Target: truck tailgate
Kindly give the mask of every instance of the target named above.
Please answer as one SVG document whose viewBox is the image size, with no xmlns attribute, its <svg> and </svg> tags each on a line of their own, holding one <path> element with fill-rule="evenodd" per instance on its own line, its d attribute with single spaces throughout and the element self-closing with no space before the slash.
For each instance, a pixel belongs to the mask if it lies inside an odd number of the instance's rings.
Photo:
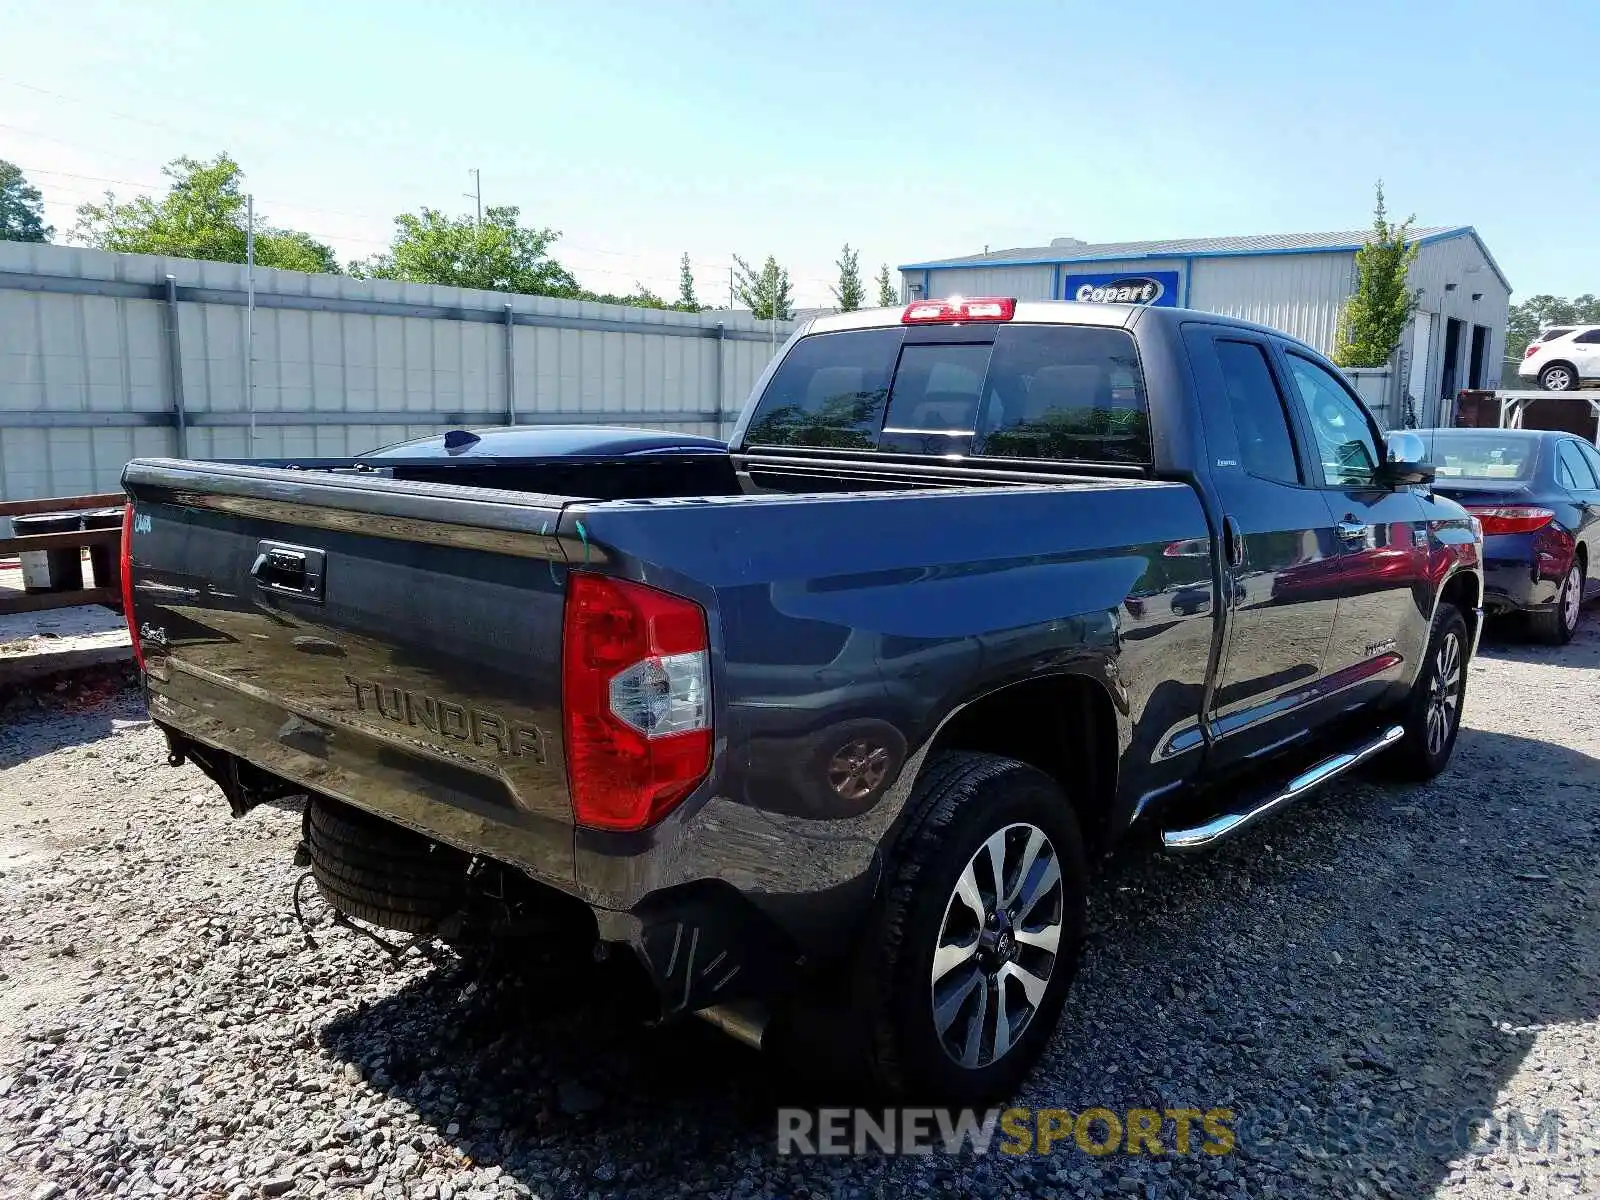
<svg viewBox="0 0 1600 1200">
<path fill-rule="evenodd" d="M 556 530 L 566 498 L 347 475 L 136 459 L 123 478 L 135 509 L 131 544 L 136 616 L 147 662 L 152 716 L 163 724 L 307 787 L 383 813 L 442 840 L 487 851 L 555 884 L 572 880 L 572 826 L 561 743 L 560 664 L 565 560 Z"/>
</svg>

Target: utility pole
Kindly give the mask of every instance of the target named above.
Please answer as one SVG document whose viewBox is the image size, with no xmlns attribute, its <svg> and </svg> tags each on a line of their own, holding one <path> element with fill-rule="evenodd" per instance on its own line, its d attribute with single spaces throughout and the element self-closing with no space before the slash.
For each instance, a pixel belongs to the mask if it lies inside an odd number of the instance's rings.
<svg viewBox="0 0 1600 1200">
<path fill-rule="evenodd" d="M 730 265 L 729 270 L 729 302 L 728 306 L 730 310 L 734 308 L 735 298 L 734 271 L 734 267 Z"/>
<path fill-rule="evenodd" d="M 249 416 L 249 434 L 248 457 L 253 457 L 256 437 L 256 420 L 253 385 L 253 343 L 255 236 L 252 194 L 247 194 L 247 309 L 245 359 L 245 386 Z"/>
<path fill-rule="evenodd" d="M 474 198 L 476 203 L 476 225 L 481 228 L 482 218 L 481 176 L 479 168 L 471 168 L 468 172 L 474 176 L 475 192 L 465 194 L 467 198 Z"/>
</svg>

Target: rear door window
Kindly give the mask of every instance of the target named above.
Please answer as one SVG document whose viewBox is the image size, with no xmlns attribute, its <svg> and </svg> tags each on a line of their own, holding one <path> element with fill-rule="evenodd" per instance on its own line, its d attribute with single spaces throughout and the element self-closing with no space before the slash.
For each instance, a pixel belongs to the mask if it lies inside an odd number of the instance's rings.
<svg viewBox="0 0 1600 1200">
<path fill-rule="evenodd" d="M 1265 347 L 1259 343 L 1218 338 L 1214 343 L 1226 390 L 1238 440 L 1241 464 L 1246 471 L 1260 478 L 1294 484 L 1301 482 L 1287 411 L 1269 365 Z"/>
<path fill-rule="evenodd" d="M 1598 484 L 1600 482 L 1600 452 L 1592 445 L 1585 443 L 1578 443 L 1578 449 L 1590 466 L 1595 475 Z"/>
<path fill-rule="evenodd" d="M 1585 492 L 1595 490 L 1597 483 L 1577 443 L 1569 439 L 1564 439 L 1558 445 L 1557 478 L 1559 483 L 1568 490 Z"/>
<path fill-rule="evenodd" d="M 930 453 L 967 449 L 980 456 L 1139 464 L 1152 461 L 1146 397 L 1133 337 L 1124 330 L 1085 326 L 1007 324 L 973 341 L 977 326 L 964 326 L 961 340 L 940 341 L 938 331 L 918 328 L 910 338 L 902 328 L 819 334 L 800 340 L 779 366 L 758 403 L 745 438 L 746 444 L 875 449 Z"/>
</svg>

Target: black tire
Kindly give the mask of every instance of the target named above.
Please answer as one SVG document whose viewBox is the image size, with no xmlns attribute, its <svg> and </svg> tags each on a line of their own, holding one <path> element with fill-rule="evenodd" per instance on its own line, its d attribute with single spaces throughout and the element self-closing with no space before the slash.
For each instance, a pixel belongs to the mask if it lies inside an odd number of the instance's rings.
<svg viewBox="0 0 1600 1200">
<path fill-rule="evenodd" d="M 1585 565 L 1581 557 L 1575 556 L 1568 573 L 1564 578 L 1556 600 L 1551 609 L 1529 614 L 1529 627 L 1534 636 L 1545 643 L 1558 646 L 1567 644 L 1572 640 L 1580 620 L 1586 581 Z M 1575 597 L 1574 603 L 1569 597 Z"/>
<path fill-rule="evenodd" d="M 410 933 L 445 932 L 448 922 L 462 912 L 465 901 L 467 856 L 453 848 L 439 845 L 417 833 L 325 797 L 312 797 L 307 808 L 306 837 L 314 881 L 328 904 L 344 914 L 379 926 Z"/>
<path fill-rule="evenodd" d="M 1569 364 L 1562 362 L 1549 364 L 1540 371 L 1538 379 L 1541 390 L 1552 391 L 1564 391 L 1578 389 L 1580 380 L 1577 371 Z"/>
<path fill-rule="evenodd" d="M 868 1082 L 889 1096 L 971 1105 L 1014 1094 L 1047 1047 L 1078 965 L 1084 926 L 1087 870 L 1079 826 L 1069 802 L 1052 778 L 1021 762 L 987 754 L 950 751 L 928 763 L 911 798 L 911 816 L 887 868 L 884 886 L 856 955 L 852 983 L 854 1019 L 861 1024 L 859 1045 Z M 932 974 L 936 946 L 957 909 L 957 882 L 993 836 L 1002 836 L 1007 869 L 1030 828 L 1043 832 L 1059 870 L 1060 892 L 1045 897 L 1050 915 L 1059 914 L 1060 939 L 1038 1003 L 1032 1006 L 1008 1051 L 976 1066 L 963 1066 L 948 1051 L 934 1020 L 935 988 L 959 987 L 968 971 L 984 980 L 967 994 L 971 1003 L 1019 994 L 1019 977 L 994 979 L 976 953 L 936 984 Z M 1008 949 L 1032 970 L 1042 970 L 1040 951 L 1012 941 Z M 1032 877 L 1049 878 L 1047 860 Z M 949 1026 L 972 1029 L 972 1017 Z"/>
<path fill-rule="evenodd" d="M 1470 644 L 1466 621 L 1456 606 L 1442 602 L 1436 611 L 1423 664 L 1406 705 L 1403 727 L 1406 733 L 1396 748 L 1387 755 L 1385 765 L 1393 776 L 1406 781 L 1421 782 L 1434 778 L 1446 767 L 1457 739 L 1465 700 Z M 1443 740 L 1429 735 L 1434 726 L 1429 719 L 1451 690 L 1455 699 L 1453 705 L 1447 705 Z M 1453 662 L 1455 674 L 1454 682 L 1440 679 L 1441 669 L 1448 670 Z M 1446 647 L 1453 638 L 1454 656 Z"/>
</svg>

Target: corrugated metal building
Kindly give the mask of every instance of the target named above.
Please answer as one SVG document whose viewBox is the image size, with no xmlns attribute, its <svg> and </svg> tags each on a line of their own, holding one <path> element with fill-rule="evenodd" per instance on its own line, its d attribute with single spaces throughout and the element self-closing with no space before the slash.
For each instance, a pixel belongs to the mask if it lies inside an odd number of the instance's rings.
<svg viewBox="0 0 1600 1200">
<path fill-rule="evenodd" d="M 1367 237 L 1367 230 L 1093 244 L 1074 238 L 1057 238 L 1048 246 L 1015 249 L 911 264 L 901 267 L 906 298 L 953 295 L 1000 295 L 1035 300 L 1111 299 L 1197 309 L 1253 320 L 1280 329 L 1331 355 L 1334 348 L 1340 312 L 1356 283 L 1355 254 Z M 1451 408 L 1439 403 L 1467 387 L 1496 386 L 1503 350 L 1511 287 L 1473 227 L 1461 226 L 1417 230 L 1418 256 L 1410 271 L 1410 285 L 1421 292 L 1418 312 L 1390 369 L 1392 413 L 1399 414 L 1408 395 L 1422 425 L 1450 416 Z"/>
</svg>

